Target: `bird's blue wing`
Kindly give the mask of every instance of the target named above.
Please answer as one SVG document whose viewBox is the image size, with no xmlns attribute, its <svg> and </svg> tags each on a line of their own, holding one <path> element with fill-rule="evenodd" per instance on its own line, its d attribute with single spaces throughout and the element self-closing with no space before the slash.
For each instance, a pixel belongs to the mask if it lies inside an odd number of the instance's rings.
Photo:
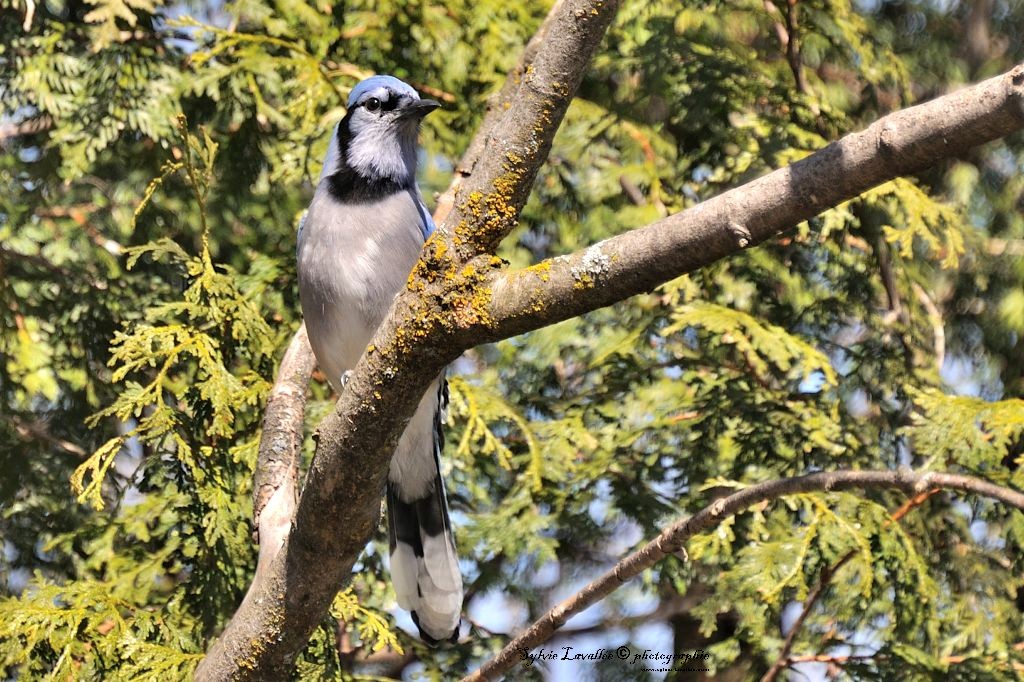
<svg viewBox="0 0 1024 682">
<path fill-rule="evenodd" d="M 418 201 L 418 208 L 421 218 L 420 228 L 424 241 L 435 231 L 436 226 L 430 213 L 422 202 L 423 201 Z"/>
<path fill-rule="evenodd" d="M 301 247 L 302 242 L 303 232 L 308 214 L 308 210 L 302 212 L 302 214 L 300 218 L 296 238 L 296 254 L 298 257 L 298 253 Z"/>
</svg>

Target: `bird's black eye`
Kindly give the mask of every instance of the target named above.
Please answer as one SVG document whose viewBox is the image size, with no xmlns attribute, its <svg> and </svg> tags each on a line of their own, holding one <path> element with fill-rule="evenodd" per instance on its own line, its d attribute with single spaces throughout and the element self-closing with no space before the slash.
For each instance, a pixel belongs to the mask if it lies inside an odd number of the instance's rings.
<svg viewBox="0 0 1024 682">
<path fill-rule="evenodd" d="M 381 106 L 381 101 L 375 97 L 371 97 L 366 101 L 364 107 L 369 111 L 377 111 Z"/>
</svg>

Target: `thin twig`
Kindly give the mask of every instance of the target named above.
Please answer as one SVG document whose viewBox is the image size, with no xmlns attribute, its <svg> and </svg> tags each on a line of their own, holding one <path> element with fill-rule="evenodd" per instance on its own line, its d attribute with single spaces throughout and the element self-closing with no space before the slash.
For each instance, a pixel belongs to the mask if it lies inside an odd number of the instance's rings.
<svg viewBox="0 0 1024 682">
<path fill-rule="evenodd" d="M 861 661 L 874 660 L 887 657 L 886 656 L 877 654 L 845 655 L 829 655 L 807 655 L 795 656 L 787 660 L 787 665 L 799 663 L 816 663 L 835 664 L 839 665 L 853 661 Z"/>
<path fill-rule="evenodd" d="M 783 644 L 782 650 L 773 665 L 761 678 L 761 682 L 773 682 L 781 672 L 788 664 L 790 652 L 797 636 L 815 604 L 838 571 L 856 555 L 858 550 L 854 549 L 849 551 L 834 564 L 822 569 L 818 582 L 806 598 L 800 613 L 794 622 Z"/>
<path fill-rule="evenodd" d="M 786 7 L 785 18 L 788 37 L 786 48 L 786 53 L 790 68 L 793 73 L 797 89 L 802 94 L 807 94 L 809 90 L 806 78 L 802 66 L 799 43 L 799 32 L 797 12 L 797 0 L 786 0 Z"/>
<path fill-rule="evenodd" d="M 803 663 L 816 663 L 839 666 L 851 662 L 856 662 L 876 660 L 884 660 L 890 658 L 887 654 L 877 653 L 850 655 L 835 655 L 825 654 L 792 656 L 787 662 L 787 666 Z M 973 657 L 961 655 L 948 655 L 938 658 L 939 662 L 945 665 L 953 665 L 965 662 Z M 990 657 L 986 657 L 986 661 L 997 663 L 1008 666 L 1017 673 L 1024 672 L 1024 664 L 1017 661 L 995 661 Z M 1020 646 L 1015 644 L 1015 648 Z"/>
<path fill-rule="evenodd" d="M 903 306 L 896 279 L 887 242 L 880 233 L 876 240 L 875 253 L 887 299 L 887 306 L 888 312 L 886 316 L 889 321 L 898 320 L 904 324 L 908 323 L 909 319 Z"/>
<path fill-rule="evenodd" d="M 0 145 L 5 144 L 9 140 L 23 136 L 31 135 L 48 130 L 52 127 L 53 123 L 52 117 L 46 114 L 40 116 L 15 123 L 5 123 L 0 126 Z"/>
<path fill-rule="evenodd" d="M 927 312 L 929 320 L 933 330 L 935 357 L 935 363 L 937 371 L 941 371 L 944 363 L 945 355 L 945 340 L 944 323 L 942 315 L 937 306 L 920 285 L 915 282 L 912 285 L 913 291 Z"/>
<path fill-rule="evenodd" d="M 797 90 L 802 94 L 806 94 L 809 90 L 803 70 L 799 47 L 798 24 L 796 12 L 796 0 L 784 0 L 786 11 L 782 12 L 772 0 L 764 0 L 763 5 L 766 11 L 773 19 L 773 29 L 780 47 L 786 58 L 792 72 Z"/>
<path fill-rule="evenodd" d="M 693 536 L 717 526 L 724 520 L 760 502 L 794 494 L 821 491 L 838 491 L 856 488 L 864 489 L 895 488 L 917 496 L 934 488 L 955 489 L 987 497 L 1024 511 L 1024 493 L 996 485 L 972 476 L 931 472 L 916 472 L 902 469 L 895 471 L 848 471 L 826 472 L 775 480 L 751 486 L 716 501 L 690 517 L 677 521 L 642 548 L 619 561 L 613 568 L 550 610 L 473 673 L 463 678 L 463 682 L 476 682 L 495 679 L 512 668 L 522 659 L 523 655 L 549 639 L 568 619 L 609 595 L 621 586 L 668 555 L 677 552 Z"/>
<path fill-rule="evenodd" d="M 1013 239 L 991 238 L 986 242 L 985 250 L 989 255 L 998 256 L 1006 255 L 1011 256 L 1020 256 L 1024 255 L 1024 239 Z"/>
<path fill-rule="evenodd" d="M 45 423 L 40 421 L 32 422 L 25 421 L 13 416 L 4 416 L 5 420 L 11 424 L 20 437 L 26 440 L 41 440 L 67 453 L 83 459 L 87 457 L 89 453 L 77 444 L 55 436 L 47 429 Z"/>
<path fill-rule="evenodd" d="M 772 0 L 764 0 L 763 5 L 769 15 L 778 15 L 777 18 L 773 16 L 773 27 L 778 43 L 784 52 L 789 44 L 789 35 L 784 23 L 781 12 Z"/>
<path fill-rule="evenodd" d="M 818 582 L 806 598 L 800 613 L 792 625 L 783 645 L 779 655 L 773 665 L 762 677 L 760 682 L 773 682 L 781 672 L 788 666 L 793 645 L 805 621 L 825 589 L 839 570 L 857 554 L 858 550 L 854 548 L 830 566 L 824 568 L 821 572 Z M 940 491 L 938 489 L 932 489 L 914 496 L 906 501 L 890 515 L 883 527 L 888 527 L 900 521 L 913 509 L 919 506 L 932 496 Z"/>
</svg>

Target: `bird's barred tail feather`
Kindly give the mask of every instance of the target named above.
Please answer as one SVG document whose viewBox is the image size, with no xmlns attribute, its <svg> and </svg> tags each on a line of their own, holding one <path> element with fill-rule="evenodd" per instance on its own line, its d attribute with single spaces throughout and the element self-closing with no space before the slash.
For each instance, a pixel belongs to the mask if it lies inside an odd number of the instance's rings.
<svg viewBox="0 0 1024 682">
<path fill-rule="evenodd" d="M 386 493 L 387 497 L 391 574 L 398 605 L 410 612 L 423 640 L 432 645 L 443 641 L 456 642 L 458 635 L 463 595 L 463 585 L 451 528 L 444 484 L 439 468 L 440 454 L 443 444 L 442 411 L 447 398 L 447 382 L 442 379 L 440 405 L 436 416 L 433 443 L 436 475 L 430 490 L 421 498 L 409 501 L 403 500 L 397 485 L 389 480 Z"/>
</svg>

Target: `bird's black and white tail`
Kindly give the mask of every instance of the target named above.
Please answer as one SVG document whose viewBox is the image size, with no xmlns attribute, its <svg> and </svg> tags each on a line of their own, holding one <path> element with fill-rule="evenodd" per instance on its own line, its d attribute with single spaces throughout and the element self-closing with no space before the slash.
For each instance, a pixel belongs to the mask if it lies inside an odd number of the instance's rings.
<svg viewBox="0 0 1024 682">
<path fill-rule="evenodd" d="M 399 606 L 409 611 L 425 642 L 433 645 L 445 640 L 454 643 L 458 639 L 463 593 L 462 580 L 452 533 L 444 483 L 440 471 L 440 455 L 443 444 L 442 412 L 447 402 L 447 383 L 442 377 L 439 389 L 439 403 L 435 419 L 433 441 L 434 480 L 426 493 L 416 499 L 405 499 L 398 484 L 389 479 L 386 493 L 390 551 L 391 577 Z"/>
</svg>

